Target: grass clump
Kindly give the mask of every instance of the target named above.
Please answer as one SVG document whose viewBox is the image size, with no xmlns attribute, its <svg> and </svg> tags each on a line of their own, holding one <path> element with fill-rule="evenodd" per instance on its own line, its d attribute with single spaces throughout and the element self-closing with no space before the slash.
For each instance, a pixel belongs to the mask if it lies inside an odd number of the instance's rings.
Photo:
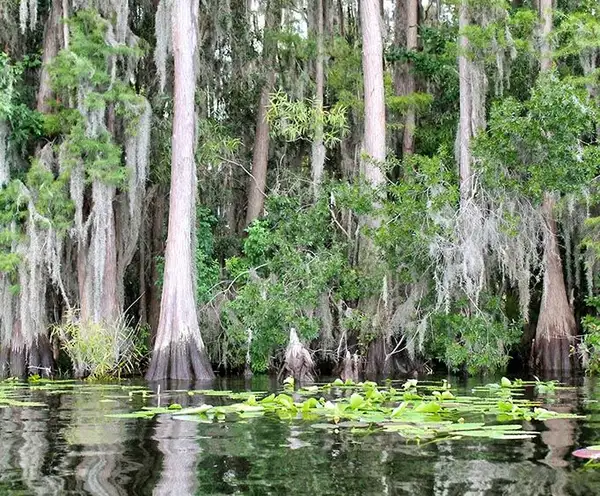
<svg viewBox="0 0 600 496">
<path fill-rule="evenodd" d="M 78 311 L 69 311 L 62 323 L 55 325 L 51 332 L 53 339 L 57 339 L 60 344 L 60 348 L 69 358 L 75 377 L 93 380 L 116 378 L 135 373 L 148 355 L 147 339 L 148 331 L 146 327 L 133 324 L 131 319 L 122 313 L 113 323 L 82 321 Z"/>
</svg>

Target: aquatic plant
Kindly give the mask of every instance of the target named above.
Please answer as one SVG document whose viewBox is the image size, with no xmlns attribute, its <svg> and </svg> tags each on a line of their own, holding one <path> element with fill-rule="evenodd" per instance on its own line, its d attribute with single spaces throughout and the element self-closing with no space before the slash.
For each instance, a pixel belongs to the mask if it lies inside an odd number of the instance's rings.
<svg viewBox="0 0 600 496">
<path fill-rule="evenodd" d="M 240 421 L 254 417 L 271 416 L 281 420 L 309 422 L 312 428 L 336 431 L 346 428 L 357 434 L 379 431 L 398 434 L 408 441 L 417 442 L 472 437 L 492 439 L 525 439 L 537 436 L 537 432 L 524 430 L 519 421 L 546 420 L 560 418 L 579 418 L 574 414 L 556 412 L 542 408 L 540 403 L 522 398 L 524 389 L 533 383 L 504 379 L 499 383 L 476 387 L 469 396 L 455 393 L 447 381 L 439 383 L 420 383 L 414 378 L 395 388 L 391 382 L 384 386 L 369 381 L 356 383 L 351 380 L 337 380 L 331 383 L 293 389 L 293 381 L 289 381 L 284 391 L 276 393 L 235 393 L 206 390 L 189 393 L 245 400 L 223 405 L 204 404 L 186 408 L 178 404 L 156 407 L 144 407 L 138 411 L 108 414 L 112 418 L 152 418 L 158 415 L 168 414 L 182 420 L 200 422 Z"/>
</svg>

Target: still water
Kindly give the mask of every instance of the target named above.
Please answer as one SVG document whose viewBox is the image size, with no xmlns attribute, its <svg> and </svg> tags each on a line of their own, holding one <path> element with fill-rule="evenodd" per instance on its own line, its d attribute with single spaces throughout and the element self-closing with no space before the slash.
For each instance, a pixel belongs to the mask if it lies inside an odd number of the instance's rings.
<svg viewBox="0 0 600 496">
<path fill-rule="evenodd" d="M 600 494 L 600 469 L 587 468 L 570 454 L 576 448 L 600 444 L 600 382 L 590 379 L 578 379 L 576 388 L 556 391 L 542 398 L 547 408 L 588 415 L 584 420 L 562 419 L 532 423 L 523 427 L 541 432 L 536 439 L 510 440 L 465 439 L 418 445 L 408 444 L 396 433 L 377 433 L 363 436 L 342 430 L 335 432 L 314 429 L 304 421 L 283 421 L 267 417 L 210 424 L 180 420 L 168 414 L 150 419 L 119 419 L 104 416 L 111 413 L 134 411 L 145 405 L 178 403 L 189 406 L 208 402 L 202 395 L 190 396 L 186 390 L 189 385 L 176 385 L 177 390 L 170 390 L 163 385 L 160 396 L 143 397 L 120 385 L 79 384 L 49 388 L 19 386 L 19 399 L 43 403 L 47 406 L 26 407 L 5 405 L 0 410 L 0 495 L 223 495 L 227 494 L 276 495 L 587 495 Z M 266 378 L 256 378 L 251 381 L 224 380 L 216 387 L 235 391 L 272 389 L 276 386 Z M 470 381 L 459 386 L 465 392 L 479 383 Z"/>
</svg>

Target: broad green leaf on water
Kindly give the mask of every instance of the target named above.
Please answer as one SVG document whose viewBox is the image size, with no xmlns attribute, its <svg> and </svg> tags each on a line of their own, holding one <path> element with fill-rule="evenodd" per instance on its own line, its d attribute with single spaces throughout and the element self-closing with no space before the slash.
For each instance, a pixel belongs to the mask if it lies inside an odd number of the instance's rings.
<svg viewBox="0 0 600 496">
<path fill-rule="evenodd" d="M 277 402 L 286 408 L 291 409 L 295 407 L 294 402 L 292 398 L 286 394 L 282 394 L 277 395 L 276 400 Z"/>
<path fill-rule="evenodd" d="M 421 402 L 415 409 L 416 412 L 427 413 L 436 413 L 440 411 L 442 407 L 439 403 L 433 402 Z"/>
<path fill-rule="evenodd" d="M 407 390 L 416 387 L 418 383 L 418 380 L 414 379 L 409 379 L 411 380 L 406 381 L 403 386 L 403 389 Z"/>
<path fill-rule="evenodd" d="M 399 415 L 406 409 L 407 405 L 407 403 L 405 402 L 403 402 L 395 408 L 394 409 L 391 414 L 392 419 L 393 418 Z"/>
<path fill-rule="evenodd" d="M 196 407 L 173 409 L 170 406 L 169 409 L 172 410 L 172 415 L 177 416 L 183 415 L 200 414 L 207 412 L 214 408 L 212 405 L 204 404 L 202 406 Z"/>
<path fill-rule="evenodd" d="M 128 419 L 133 418 L 151 418 L 155 416 L 155 413 L 151 411 L 136 411 L 136 412 L 109 414 L 105 415 L 105 417 L 114 418 Z"/>
<path fill-rule="evenodd" d="M 355 410 L 361 407 L 364 403 L 364 399 L 360 394 L 356 393 L 355 393 L 350 396 L 350 408 L 355 409 Z"/>
<path fill-rule="evenodd" d="M 319 402 L 316 398 L 312 397 L 314 398 L 310 398 L 303 402 L 302 407 L 302 411 L 305 412 L 309 411 L 311 409 L 317 408 L 321 406 Z"/>
</svg>

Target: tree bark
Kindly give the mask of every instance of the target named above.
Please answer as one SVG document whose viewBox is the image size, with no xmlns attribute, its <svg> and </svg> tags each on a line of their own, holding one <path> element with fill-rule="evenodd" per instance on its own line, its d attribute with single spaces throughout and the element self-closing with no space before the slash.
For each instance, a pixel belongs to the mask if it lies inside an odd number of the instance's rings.
<svg viewBox="0 0 600 496">
<path fill-rule="evenodd" d="M 278 29 L 281 22 L 281 14 L 282 10 L 278 0 L 269 0 L 267 7 L 265 29 L 263 37 L 263 61 L 265 68 L 266 80 L 262 88 L 259 102 L 255 135 L 252 169 L 252 176 L 249 181 L 248 200 L 246 219 L 246 226 L 250 225 L 253 221 L 263 213 L 265 198 L 269 148 L 269 124 L 267 120 L 267 113 L 269 101 L 269 96 L 275 83 L 275 71 L 273 66 L 276 55 L 276 46 L 269 31 Z"/>
<path fill-rule="evenodd" d="M 383 47 L 381 27 L 381 12 L 378 0 L 363 0 L 360 8 L 363 45 L 363 52 L 362 59 L 364 83 L 364 105 L 365 109 L 363 150 L 368 158 L 363 161 L 363 171 L 366 177 L 373 186 L 379 186 L 385 182 L 384 175 L 377 163 L 386 160 L 386 132 L 384 88 L 383 77 Z"/>
<path fill-rule="evenodd" d="M 267 80 L 262 89 L 259 103 L 255 135 L 251 176 L 249 182 L 248 201 L 246 219 L 246 227 L 250 224 L 263 213 L 265 197 L 269 147 L 269 124 L 267 118 L 267 113 L 269 101 L 269 96 L 273 86 L 275 78 L 274 73 L 267 75 Z"/>
<path fill-rule="evenodd" d="M 535 368 L 544 371 L 559 371 L 564 373 L 572 370 L 575 365 L 570 353 L 570 349 L 577 332 L 577 328 L 573 311 L 568 301 L 559 246 L 557 225 L 554 214 L 554 199 L 550 193 L 546 192 L 543 199 L 542 210 L 546 225 L 544 240 L 544 268 L 542 300 L 532 352 L 533 364 Z M 550 35 L 552 28 L 552 0 L 539 0 L 539 8 L 542 34 L 541 57 L 541 72 L 546 72 L 552 70 L 552 56 L 550 42 Z"/>
<path fill-rule="evenodd" d="M 314 106 L 316 117 L 315 123 L 314 138 L 312 144 L 312 165 L 311 170 L 312 174 L 313 190 L 315 198 L 318 194 L 323 175 L 326 156 L 326 151 L 324 143 L 323 109 L 324 93 L 324 56 L 323 49 L 324 27 L 324 21 L 323 0 L 315 0 L 316 4 L 316 28 L 317 50 L 315 72 L 315 99 Z"/>
<path fill-rule="evenodd" d="M 417 0 L 397 0 L 396 7 L 396 32 L 397 44 L 404 47 L 407 53 L 416 51 L 418 47 L 418 21 L 419 5 Z M 412 95 L 416 90 L 416 82 L 414 72 L 414 64 L 409 59 L 396 71 L 395 78 L 395 90 L 397 95 L 406 96 Z M 409 105 L 404 118 L 404 126 L 402 140 L 402 157 L 414 154 L 414 138 L 416 122 L 416 111 L 413 105 Z"/>
<path fill-rule="evenodd" d="M 545 371 L 569 372 L 573 367 L 573 362 L 570 351 L 576 332 L 576 323 L 573 312 L 568 301 L 558 241 L 557 223 L 554 217 L 554 200 L 548 192 L 544 197 L 542 209 L 546 225 L 546 230 L 544 238 L 544 269 L 542 301 L 537 325 L 533 351 L 535 368 Z"/>
<path fill-rule="evenodd" d="M 152 203 L 152 227 L 150 235 L 151 258 L 150 263 L 150 290 L 149 299 L 148 320 L 152 333 L 152 342 L 154 342 L 159 323 L 161 300 L 161 290 L 158 282 L 161 276 L 160 269 L 157 257 L 165 253 L 164 229 L 167 210 L 167 195 L 166 186 L 158 185 L 154 201 Z"/>
<path fill-rule="evenodd" d="M 457 157 L 459 165 L 460 194 L 461 202 L 466 200 L 471 196 L 473 187 L 472 182 L 471 161 L 472 109 L 471 86 L 470 82 L 471 76 L 469 68 L 468 53 L 469 42 L 465 32 L 470 23 L 467 0 L 462 0 L 459 6 L 459 52 L 458 56 L 459 76 L 459 103 L 460 107 L 459 116 L 459 128 L 457 148 Z"/>
<path fill-rule="evenodd" d="M 552 55 L 550 41 L 550 36 L 553 26 L 552 0 L 539 0 L 538 4 L 541 27 L 541 48 L 540 52 L 541 57 L 540 70 L 543 72 L 549 72 L 552 68 Z"/>
<path fill-rule="evenodd" d="M 363 47 L 364 107 L 365 108 L 362 171 L 367 181 L 376 189 L 385 183 L 385 176 L 380 166 L 386 159 L 386 126 L 383 69 L 383 44 L 381 26 L 381 12 L 379 0 L 363 0 L 360 5 L 360 13 Z M 375 337 L 371 340 L 367 354 L 366 372 L 368 376 L 375 376 L 381 373 L 386 374 L 389 368 L 387 357 L 388 337 L 384 329 L 385 311 L 385 301 L 381 309 L 379 295 L 374 295 L 361 302 L 363 312 L 371 318 L 370 331 Z M 360 262 L 366 267 L 376 267 L 378 255 L 376 246 L 370 238 L 364 236 L 361 240 Z M 363 226 L 373 229 L 379 227 L 380 222 L 377 217 L 369 216 L 360 220 Z M 387 286 L 387 277 L 383 276 L 383 284 Z"/>
<path fill-rule="evenodd" d="M 50 78 L 48 70 L 48 65 L 57 54 L 61 46 L 61 38 L 62 0 L 52 0 L 49 15 L 45 25 L 40 83 L 37 95 L 37 110 L 41 113 L 48 113 L 50 110 L 49 101 L 52 97 L 53 93 L 50 82 Z"/>
<path fill-rule="evenodd" d="M 192 0 L 179 0 L 173 3 L 172 24 L 174 64 L 174 101 L 171 186 L 168 234 L 165 258 L 164 281 L 158 330 L 150 365 L 146 378 L 150 380 L 175 379 L 180 380 L 211 380 L 214 375 L 205 350 L 198 323 L 193 276 L 194 269 L 192 248 L 193 244 L 192 235 L 195 216 L 195 198 L 196 182 L 194 152 L 195 114 L 195 90 L 194 55 L 196 48 L 196 27 L 197 5 L 193 6 Z"/>
</svg>

